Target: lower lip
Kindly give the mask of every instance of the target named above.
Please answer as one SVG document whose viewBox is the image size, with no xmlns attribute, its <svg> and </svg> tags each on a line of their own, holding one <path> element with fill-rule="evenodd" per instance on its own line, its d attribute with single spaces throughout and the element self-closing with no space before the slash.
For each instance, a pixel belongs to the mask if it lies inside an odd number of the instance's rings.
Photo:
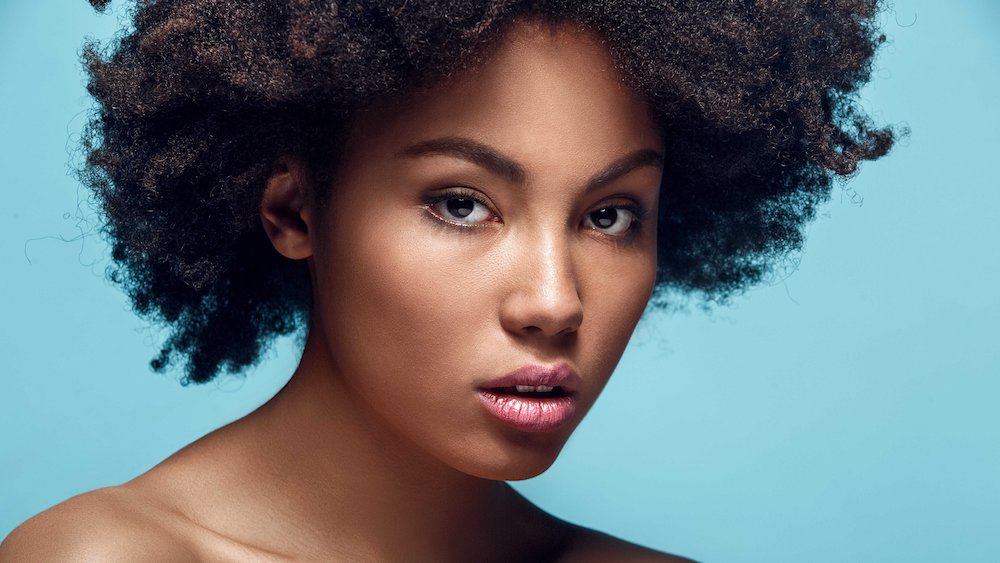
<svg viewBox="0 0 1000 563">
<path fill-rule="evenodd" d="M 489 412 L 502 422 L 511 427 L 524 432 L 548 432 L 556 429 L 568 421 L 576 411 L 577 405 L 576 399 L 571 395 L 558 397 L 536 398 L 494 393 L 488 390 L 480 390 L 479 395 L 480 400 Z"/>
</svg>

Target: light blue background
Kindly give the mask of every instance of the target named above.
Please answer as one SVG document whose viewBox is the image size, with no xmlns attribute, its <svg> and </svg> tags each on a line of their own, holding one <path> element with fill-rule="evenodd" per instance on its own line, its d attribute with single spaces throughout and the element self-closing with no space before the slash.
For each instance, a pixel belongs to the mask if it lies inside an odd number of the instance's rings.
<svg viewBox="0 0 1000 563">
<path fill-rule="evenodd" d="M 882 19 L 891 42 L 879 60 L 875 83 L 864 92 L 863 102 L 881 122 L 909 125 L 913 133 L 888 159 L 867 166 L 822 209 L 796 271 L 735 300 L 733 307 L 646 318 L 606 392 L 551 471 L 517 487 L 559 517 L 708 562 L 1000 561 L 1000 297 L 1000 70 L 1000 5 L 989 1 L 900 0 Z M 79 492 L 128 480 L 207 431 L 249 411 L 277 390 L 296 364 L 292 346 L 284 342 L 249 378 L 186 388 L 146 368 L 160 335 L 131 314 L 121 293 L 102 279 L 107 256 L 81 189 L 67 172 L 88 102 L 77 57 L 84 36 L 108 37 L 117 24 L 115 15 L 96 16 L 84 1 L 30 2 L 3 0 L 0 4 L 0 522 L 0 538 L 30 515 Z"/>
</svg>

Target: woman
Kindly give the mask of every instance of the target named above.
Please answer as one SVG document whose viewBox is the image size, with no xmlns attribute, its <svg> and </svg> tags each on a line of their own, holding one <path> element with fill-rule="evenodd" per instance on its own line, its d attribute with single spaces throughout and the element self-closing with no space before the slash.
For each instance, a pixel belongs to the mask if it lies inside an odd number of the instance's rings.
<svg viewBox="0 0 1000 563">
<path fill-rule="evenodd" d="M 112 274 L 127 290 L 138 312 L 163 322 L 173 330 L 154 368 L 181 364 L 191 383 L 252 365 L 273 336 L 306 330 L 303 359 L 288 385 L 261 409 L 201 439 L 129 483 L 79 496 L 30 520 L 4 541 L 1 560 L 346 560 L 427 561 L 668 560 L 672 558 L 557 520 L 534 507 L 501 482 L 538 475 L 548 467 L 606 383 L 649 299 L 683 291 L 720 299 L 765 275 L 770 262 L 801 243 L 800 228 L 829 193 L 830 179 L 888 151 L 893 134 L 874 128 L 852 103 L 880 39 L 870 22 L 877 8 L 870 2 L 697 6 L 594 2 L 383 3 L 155 2 L 138 7 L 134 26 L 106 58 L 89 49 L 90 90 L 102 106 L 92 123 L 86 180 L 102 203 L 117 269 Z"/>
</svg>

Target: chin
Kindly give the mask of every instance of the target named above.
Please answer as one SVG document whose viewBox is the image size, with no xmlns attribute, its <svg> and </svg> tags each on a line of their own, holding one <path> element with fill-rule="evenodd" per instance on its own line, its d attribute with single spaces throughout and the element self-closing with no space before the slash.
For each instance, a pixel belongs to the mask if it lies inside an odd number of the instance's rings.
<svg viewBox="0 0 1000 563">
<path fill-rule="evenodd" d="M 557 458 L 566 442 L 564 438 L 556 444 L 548 443 L 543 445 L 540 440 L 528 439 L 506 444 L 502 447 L 454 466 L 466 474 L 485 479 L 503 481 L 516 481 L 528 479 L 538 476 L 550 468 Z"/>
<path fill-rule="evenodd" d="M 529 479 L 537 476 L 545 472 L 554 463 L 555 457 L 542 463 L 534 463 L 510 464 L 502 466 L 478 467 L 471 468 L 465 473 L 479 478 L 497 481 L 517 481 Z"/>
</svg>

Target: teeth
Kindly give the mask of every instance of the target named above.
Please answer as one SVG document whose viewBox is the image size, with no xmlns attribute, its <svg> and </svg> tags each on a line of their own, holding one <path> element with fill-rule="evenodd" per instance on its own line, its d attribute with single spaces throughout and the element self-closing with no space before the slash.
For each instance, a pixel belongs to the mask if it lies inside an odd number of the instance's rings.
<svg viewBox="0 0 1000 563">
<path fill-rule="evenodd" d="M 542 385 L 537 386 L 523 385 L 515 385 L 517 392 L 522 393 L 537 392 L 544 393 L 551 392 L 554 388 L 554 387 Z"/>
</svg>

